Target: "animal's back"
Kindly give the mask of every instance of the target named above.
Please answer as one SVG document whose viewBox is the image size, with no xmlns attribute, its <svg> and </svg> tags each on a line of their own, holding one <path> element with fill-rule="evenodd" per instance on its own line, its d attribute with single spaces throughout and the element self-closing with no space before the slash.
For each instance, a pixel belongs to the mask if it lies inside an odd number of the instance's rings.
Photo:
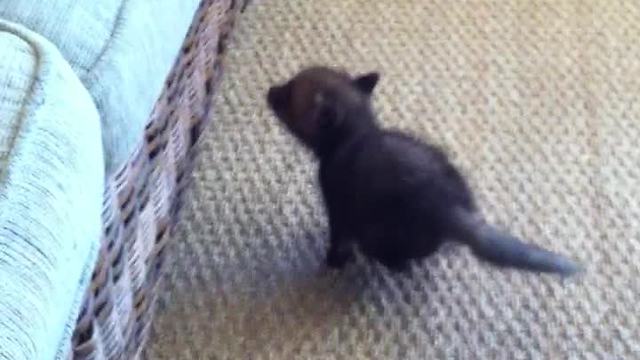
<svg viewBox="0 0 640 360">
<path fill-rule="evenodd" d="M 359 239 L 364 251 L 375 257 L 389 256 L 401 259 L 425 256 L 436 250 L 446 234 L 447 215 L 454 206 L 473 208 L 473 200 L 464 180 L 440 150 L 401 133 L 386 131 L 346 146 L 337 156 L 334 166 L 335 171 L 340 174 L 341 194 L 339 200 L 343 209 L 351 219 L 351 227 Z"/>
<path fill-rule="evenodd" d="M 404 175 L 405 183 L 414 191 L 419 192 L 418 199 L 426 200 L 429 204 L 441 206 L 462 207 L 470 210 L 475 208 L 474 200 L 468 185 L 458 170 L 453 166 L 444 152 L 437 147 L 426 143 L 403 133 L 392 131 L 384 132 L 385 146 L 389 154 L 390 161 L 398 162 L 400 171 Z"/>
</svg>

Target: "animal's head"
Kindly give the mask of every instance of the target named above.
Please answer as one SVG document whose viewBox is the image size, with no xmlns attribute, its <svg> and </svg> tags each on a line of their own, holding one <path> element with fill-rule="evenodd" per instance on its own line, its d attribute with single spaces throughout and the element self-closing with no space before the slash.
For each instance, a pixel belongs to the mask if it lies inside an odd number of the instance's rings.
<svg viewBox="0 0 640 360">
<path fill-rule="evenodd" d="M 312 67 L 302 71 L 284 84 L 273 86 L 268 90 L 267 102 L 276 115 L 298 139 L 311 148 L 315 148 L 321 136 L 333 129 L 343 127 L 347 121 L 355 121 L 348 116 L 364 108 L 368 109 L 372 92 L 378 81 L 379 75 L 374 72 L 359 76 L 353 77 L 344 72 L 324 67 Z"/>
</svg>

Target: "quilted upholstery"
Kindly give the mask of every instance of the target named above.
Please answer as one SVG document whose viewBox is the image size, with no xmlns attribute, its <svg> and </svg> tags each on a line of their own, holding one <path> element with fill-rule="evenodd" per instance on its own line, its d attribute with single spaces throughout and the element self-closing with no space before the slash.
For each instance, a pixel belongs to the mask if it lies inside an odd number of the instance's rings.
<svg viewBox="0 0 640 360">
<path fill-rule="evenodd" d="M 104 188 L 104 165 L 99 116 L 90 95 L 55 46 L 42 37 L 21 26 L 0 20 L 0 152 L 0 359 L 53 359 L 60 344 L 68 341 L 84 290 L 89 282 L 92 268 L 96 260 L 101 231 L 102 192 Z"/>
<path fill-rule="evenodd" d="M 57 46 L 92 96 L 100 114 L 107 172 L 111 173 L 130 155 L 140 137 L 164 82 L 178 52 L 198 4 L 199 0 L 162 0 L 153 2 L 145 0 L 108 0 L 94 1 L 62 0 L 1 0 L 0 5 L 0 18 L 21 24 L 40 34 Z"/>
</svg>

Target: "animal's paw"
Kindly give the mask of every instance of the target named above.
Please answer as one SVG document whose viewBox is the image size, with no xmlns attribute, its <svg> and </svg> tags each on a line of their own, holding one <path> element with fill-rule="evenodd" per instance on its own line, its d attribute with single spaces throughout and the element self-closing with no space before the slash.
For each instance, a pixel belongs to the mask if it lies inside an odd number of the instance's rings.
<svg viewBox="0 0 640 360">
<path fill-rule="evenodd" d="M 395 259 L 379 259 L 382 264 L 388 269 L 393 272 L 397 273 L 406 272 L 410 270 L 410 266 L 409 261 L 402 259 L 397 259 L 393 258 Z"/>
<path fill-rule="evenodd" d="M 335 269 L 339 269 L 343 268 L 352 257 L 353 254 L 349 251 L 344 250 L 340 251 L 335 247 L 333 247 L 328 251 L 326 262 L 328 267 Z"/>
</svg>

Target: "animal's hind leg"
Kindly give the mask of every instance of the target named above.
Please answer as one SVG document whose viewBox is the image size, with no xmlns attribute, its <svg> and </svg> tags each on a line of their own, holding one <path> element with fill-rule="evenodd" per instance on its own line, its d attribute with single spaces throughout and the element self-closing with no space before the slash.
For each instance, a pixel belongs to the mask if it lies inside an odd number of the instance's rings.
<svg viewBox="0 0 640 360">
<path fill-rule="evenodd" d="M 376 259 L 386 267 L 391 270 L 395 272 L 400 272 L 407 271 L 409 267 L 409 260 L 403 257 L 397 256 L 393 254 L 386 254 L 382 256 L 377 256 Z"/>
<path fill-rule="evenodd" d="M 376 260 L 392 271 L 400 272 L 408 269 L 409 265 L 409 258 L 398 251 L 397 247 L 393 246 L 393 242 L 385 242 L 379 238 L 377 241 L 369 243 L 369 247 L 363 248 L 363 252 L 369 257 Z M 377 245 L 370 246 L 374 244 Z"/>
</svg>

